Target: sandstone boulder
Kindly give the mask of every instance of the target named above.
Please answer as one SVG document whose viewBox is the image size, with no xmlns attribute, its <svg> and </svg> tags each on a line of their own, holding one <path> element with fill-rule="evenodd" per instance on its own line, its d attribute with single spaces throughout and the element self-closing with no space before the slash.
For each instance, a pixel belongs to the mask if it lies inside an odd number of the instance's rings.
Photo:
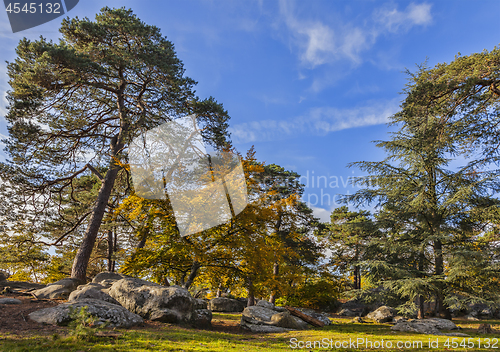
<svg viewBox="0 0 500 352">
<path fill-rule="evenodd" d="M 351 317 L 358 316 L 359 313 L 353 311 L 347 308 L 344 308 L 343 310 L 342 308 L 338 314 L 338 315 L 343 316 Z"/>
<path fill-rule="evenodd" d="M 9 298 L 0 298 L 0 305 L 5 304 L 20 304 L 23 302 L 17 299 Z"/>
<path fill-rule="evenodd" d="M 32 292 L 37 298 L 44 299 L 67 299 L 72 291 L 74 291 L 82 282 L 75 278 L 66 278 L 53 283 L 48 285 L 43 288 L 32 291 Z"/>
<path fill-rule="evenodd" d="M 393 308 L 386 306 L 382 306 L 377 309 L 371 313 L 367 314 L 366 318 L 371 319 L 377 322 L 378 323 L 382 323 L 387 322 L 392 320 L 395 315 L 395 311 Z"/>
<path fill-rule="evenodd" d="M 206 328 L 211 327 L 212 313 L 212 311 L 207 309 L 195 309 L 194 314 L 193 321 L 193 325 L 198 328 Z"/>
<path fill-rule="evenodd" d="M 285 312 L 288 310 L 284 307 L 275 306 L 274 304 L 267 301 L 261 300 L 259 300 L 256 304 L 256 306 L 262 307 L 274 310 L 280 312 Z"/>
<path fill-rule="evenodd" d="M 113 298 L 108 294 L 102 291 L 104 287 L 98 284 L 92 283 L 91 284 L 78 286 L 76 290 L 72 292 L 69 296 L 68 301 L 76 301 L 84 299 L 95 299 L 105 301 L 114 304 L 121 305 L 117 300 Z"/>
<path fill-rule="evenodd" d="M 113 284 L 109 290 L 109 295 L 118 301 L 122 306 L 130 311 L 139 315 L 144 318 L 167 323 L 188 323 L 193 322 L 195 302 L 187 290 L 179 287 L 167 287 L 143 280 L 134 278 L 127 277 L 117 281 Z"/>
<path fill-rule="evenodd" d="M 257 306 L 251 306 L 245 308 L 242 314 L 241 323 L 241 327 L 257 332 L 251 325 L 272 325 L 272 318 L 276 313 L 281 313 L 274 310 L 268 308 Z M 299 318 L 294 316 L 290 316 L 295 322 L 296 329 L 308 329 L 308 324 Z M 273 332 L 277 330 L 269 329 Z M 274 319 L 279 319 L 278 316 Z M 256 329 L 260 331 L 262 329 Z"/>
<path fill-rule="evenodd" d="M 478 328 L 478 333 L 483 334 L 491 334 L 495 332 L 492 328 L 490 324 L 480 324 Z"/>
<path fill-rule="evenodd" d="M 295 318 L 287 311 L 288 312 L 283 312 L 277 313 L 272 316 L 271 315 L 271 320 L 270 324 L 278 327 L 287 328 L 291 329 L 298 330 L 304 329 L 303 324 L 299 324 Z"/>
<path fill-rule="evenodd" d="M 208 309 L 208 302 L 202 299 L 194 299 L 194 309 L 198 310 L 199 309 Z"/>
<path fill-rule="evenodd" d="M 245 308 L 245 304 L 241 301 L 234 299 L 223 297 L 217 297 L 219 298 L 214 298 L 210 301 L 208 305 L 209 309 L 215 312 L 242 312 Z"/>
<path fill-rule="evenodd" d="M 105 288 L 109 288 L 110 287 L 117 281 L 121 280 L 121 279 L 129 277 L 129 276 L 123 274 L 112 272 L 102 272 L 98 274 L 93 278 L 92 283 L 94 283 L 99 284 Z"/>
<path fill-rule="evenodd" d="M 120 306 L 100 300 L 88 299 L 61 304 L 57 306 L 36 311 L 29 314 L 29 318 L 39 323 L 42 323 L 56 325 L 64 325 L 68 323 L 72 320 L 71 313 L 77 311 L 83 307 L 87 307 L 87 312 L 97 318 L 98 320 L 97 324 L 102 323 L 109 323 L 110 326 L 115 327 L 131 327 L 143 323 L 143 319 L 136 314 L 132 313 Z"/>
<path fill-rule="evenodd" d="M 466 334 L 459 334 L 455 333 L 449 334 L 445 334 L 440 331 L 441 329 L 448 330 L 453 330 L 459 328 L 451 321 L 446 319 L 434 318 L 429 319 L 424 319 L 405 321 L 400 321 L 390 329 L 396 331 L 409 332 L 413 332 L 425 334 L 441 335 L 456 336 L 462 336 Z"/>
<path fill-rule="evenodd" d="M 299 308 L 300 311 L 309 316 L 320 321 L 324 324 L 327 325 L 331 325 L 331 322 L 329 318 L 326 314 L 319 313 L 315 311 L 312 309 L 303 308 Z"/>
</svg>

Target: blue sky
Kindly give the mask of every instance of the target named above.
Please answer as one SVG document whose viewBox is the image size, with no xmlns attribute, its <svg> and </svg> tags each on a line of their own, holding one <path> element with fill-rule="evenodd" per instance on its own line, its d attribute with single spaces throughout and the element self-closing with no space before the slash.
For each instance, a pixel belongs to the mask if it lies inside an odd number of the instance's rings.
<svg viewBox="0 0 500 352">
<path fill-rule="evenodd" d="M 466 55 L 499 45 L 498 16 L 500 9 L 499 1 L 357 1 L 256 1 L 134 1 L 80 0 L 79 4 L 67 15 L 93 18 L 103 6 L 131 8 L 144 22 L 158 26 L 164 35 L 174 43 L 178 56 L 184 63 L 187 75 L 198 81 L 197 94 L 201 97 L 214 96 L 231 114 L 230 128 L 235 146 L 243 154 L 254 144 L 259 160 L 277 164 L 301 174 L 307 187 L 304 198 L 324 221 L 336 205 L 335 194 L 355 193 L 356 189 L 347 184 L 348 177 L 361 175 L 358 170 L 345 168 L 348 162 L 366 160 L 381 160 L 384 156 L 383 151 L 376 149 L 371 141 L 388 139 L 387 117 L 396 112 L 402 97 L 400 93 L 406 82 L 405 68 L 412 70 L 427 59 L 429 65 L 451 61 L 458 52 Z M 7 15 L 4 11 L 0 20 L 0 90 L 3 101 L 0 105 L 0 134 L 6 136 L 5 107 L 5 93 L 8 89 L 5 62 L 15 59 L 15 48 L 22 37 L 37 39 L 40 35 L 57 40 L 61 18 L 29 30 L 13 34 L 8 23 Z"/>
</svg>

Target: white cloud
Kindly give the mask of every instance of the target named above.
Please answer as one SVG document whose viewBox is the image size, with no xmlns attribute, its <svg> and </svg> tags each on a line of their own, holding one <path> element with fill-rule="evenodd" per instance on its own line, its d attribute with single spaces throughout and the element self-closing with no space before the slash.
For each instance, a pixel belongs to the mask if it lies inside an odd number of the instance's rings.
<svg viewBox="0 0 500 352">
<path fill-rule="evenodd" d="M 351 109 L 340 109 L 331 107 L 321 108 L 316 108 L 312 109 L 309 115 L 309 124 L 311 129 L 321 134 L 336 131 L 358 127 L 369 126 L 387 123 L 389 120 L 387 118 L 397 112 L 398 107 L 397 102 L 393 101 L 388 104 L 382 104 L 378 103 L 371 106 L 367 106 Z"/>
<path fill-rule="evenodd" d="M 332 211 L 331 211 L 321 208 L 309 205 L 313 212 L 313 215 L 321 220 L 321 222 L 330 222 L 330 216 Z"/>
<path fill-rule="evenodd" d="M 293 44 L 299 47 L 300 53 L 300 58 L 303 64 L 314 67 L 320 65 L 346 57 L 354 61 L 359 61 L 358 52 L 367 45 L 367 39 L 364 32 L 358 28 L 334 28 L 318 20 L 306 20 L 300 19 L 293 14 L 292 2 L 282 0 L 280 3 L 280 13 L 287 27 L 290 31 Z"/>
<path fill-rule="evenodd" d="M 398 111 L 399 102 L 396 98 L 392 100 L 383 102 L 377 102 L 373 104 L 349 109 L 342 109 L 330 107 L 322 107 L 310 109 L 307 114 L 290 119 L 281 121 L 273 120 L 254 121 L 235 125 L 229 128 L 233 140 L 240 143 L 271 140 L 305 133 L 317 135 L 324 135 L 331 132 L 360 127 L 376 125 L 387 123 L 389 117 Z"/>
<path fill-rule="evenodd" d="M 361 53 L 372 47 L 380 35 L 385 32 L 395 33 L 402 30 L 406 32 L 415 25 L 426 25 L 432 22 L 431 5 L 424 3 L 420 4 L 410 3 L 404 11 L 399 11 L 395 5 L 387 6 L 375 10 L 372 16 L 361 25 L 355 25 L 351 23 L 344 23 L 340 20 L 329 24 L 317 19 L 311 19 L 299 18 L 294 12 L 292 1 L 280 0 L 280 16 L 288 30 L 289 40 L 293 47 L 297 47 L 299 51 L 299 57 L 303 65 L 313 68 L 317 66 L 345 59 L 355 64 L 362 63 Z"/>
<path fill-rule="evenodd" d="M 431 5 L 426 3 L 420 4 L 410 3 L 404 11 L 400 11 L 396 8 L 391 9 L 387 8 L 378 10 L 375 13 L 376 20 L 385 27 L 388 31 L 393 33 L 401 31 L 405 32 L 416 25 L 426 25 L 432 22 Z"/>
</svg>

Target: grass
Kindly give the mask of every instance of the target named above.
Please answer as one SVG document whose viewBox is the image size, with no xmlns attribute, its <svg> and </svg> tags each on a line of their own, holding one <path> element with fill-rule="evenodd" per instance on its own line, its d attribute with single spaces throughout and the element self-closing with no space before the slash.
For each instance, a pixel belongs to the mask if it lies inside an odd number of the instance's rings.
<svg viewBox="0 0 500 352">
<path fill-rule="evenodd" d="M 324 328 L 275 334 L 238 334 L 224 333 L 207 330 L 190 329 L 169 325 L 153 330 L 140 329 L 120 330 L 121 336 L 117 337 L 101 337 L 93 342 L 79 341 L 69 337 L 32 336 L 0 335 L 0 351 L 11 352 L 26 351 L 75 352 L 82 351 L 208 351 L 219 352 L 242 351 L 248 352 L 259 351 L 265 352 L 302 350 L 303 351 L 374 351 L 378 350 L 389 351 L 489 351 L 494 348 L 484 348 L 487 339 L 498 338 L 498 335 L 478 335 L 475 331 L 480 323 L 489 323 L 495 328 L 500 329 L 500 321 L 494 320 L 477 322 L 457 321 L 457 324 L 464 328 L 461 332 L 469 334 L 474 347 L 467 349 L 459 346 L 461 341 L 467 342 L 467 338 L 455 338 L 456 348 L 452 347 L 453 337 L 424 335 L 392 332 L 389 324 L 354 324 L 344 319 L 335 319 L 333 325 Z M 367 348 L 363 344 L 354 348 L 335 348 L 335 342 L 341 342 L 348 343 L 349 339 L 355 341 L 362 339 L 385 344 L 392 343 L 393 348 Z M 214 319 L 230 321 L 239 320 L 240 314 L 214 314 Z M 410 346 L 421 341 L 423 348 L 396 348 L 398 340 Z M 298 341 L 316 343 L 316 347 L 299 348 Z M 326 341 L 333 344 L 333 349 L 327 348 L 319 348 L 318 343 Z M 438 340 L 439 348 L 429 348 L 429 339 L 434 342 Z M 448 338 L 450 345 L 448 349 L 444 345 Z M 477 347 L 480 337 L 482 348 Z M 500 342 L 495 346 L 500 350 Z M 292 341 L 297 341 L 294 346 Z"/>
</svg>

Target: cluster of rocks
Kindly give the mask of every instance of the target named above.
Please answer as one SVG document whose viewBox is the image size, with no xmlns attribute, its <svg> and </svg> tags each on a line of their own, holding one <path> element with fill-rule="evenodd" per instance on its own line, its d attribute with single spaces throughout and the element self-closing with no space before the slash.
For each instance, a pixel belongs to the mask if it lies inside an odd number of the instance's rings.
<svg viewBox="0 0 500 352">
<path fill-rule="evenodd" d="M 64 279 L 32 292 L 38 299 L 68 299 L 67 303 L 34 312 L 28 315 L 32 320 L 42 323 L 60 325 L 66 324 L 72 319 L 71 313 L 86 305 L 88 313 L 94 316 L 101 322 L 107 322 L 110 326 L 119 327 L 130 327 L 142 323 L 144 319 L 168 323 L 183 324 L 191 324 L 198 327 L 210 326 L 212 314 L 207 308 L 207 302 L 193 298 L 186 289 L 176 286 L 166 287 L 158 284 L 120 274 L 105 272 L 97 275 L 90 284 L 78 285 L 78 281 L 72 278 Z"/>
<path fill-rule="evenodd" d="M 235 299 L 224 297 L 217 297 L 210 300 L 208 304 L 209 309 L 214 312 L 242 312 L 247 305 L 247 299 Z"/>
<path fill-rule="evenodd" d="M 466 337 L 470 335 L 458 332 L 443 332 L 440 330 L 456 330 L 461 328 L 450 320 L 438 318 L 418 319 L 408 319 L 404 317 L 396 315 L 395 309 L 387 306 L 382 306 L 366 315 L 366 318 L 374 321 L 378 323 L 391 323 L 395 325 L 390 328 L 394 331 L 418 333 L 427 334 L 449 336 Z M 479 333 L 493 333 L 494 331 L 489 324 L 481 324 L 478 330 Z M 355 316 L 352 322 L 357 323 L 367 323 L 359 316 Z"/>
<path fill-rule="evenodd" d="M 463 311 L 457 310 L 452 312 L 453 315 L 456 316 L 464 315 L 463 318 L 468 320 L 475 321 L 482 319 L 500 318 L 500 310 L 495 310 L 485 304 L 471 304 L 466 307 Z"/>
<path fill-rule="evenodd" d="M 296 316 L 292 315 L 285 307 L 278 307 L 271 303 L 264 301 L 258 301 L 256 305 L 244 308 L 241 320 L 241 327 L 247 330 L 258 333 L 269 332 L 281 332 L 293 330 L 300 330 L 307 329 L 310 325 L 309 323 Z M 318 320 L 325 325 L 330 325 L 331 321 L 326 315 L 318 313 L 312 310 L 304 309 L 300 309 L 300 312 L 309 317 Z"/>
</svg>

